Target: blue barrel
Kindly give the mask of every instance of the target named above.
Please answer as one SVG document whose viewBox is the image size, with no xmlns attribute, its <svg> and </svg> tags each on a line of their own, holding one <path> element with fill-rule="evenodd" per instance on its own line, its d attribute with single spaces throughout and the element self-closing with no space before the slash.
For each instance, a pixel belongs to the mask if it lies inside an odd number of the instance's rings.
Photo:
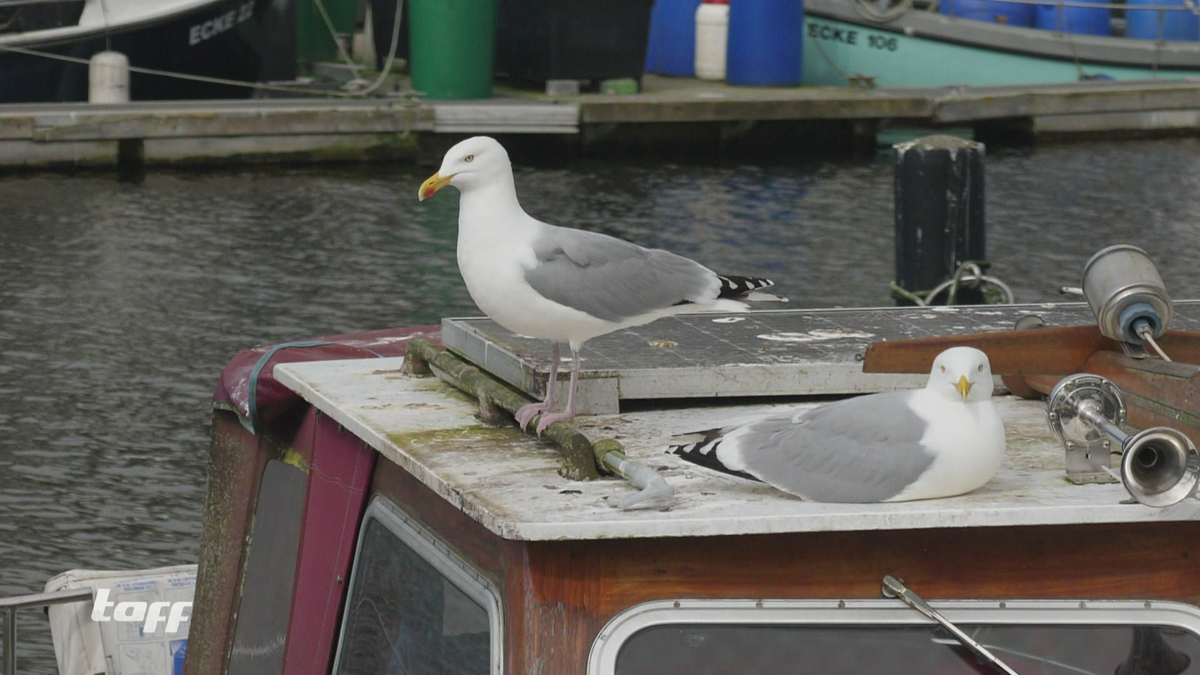
<svg viewBox="0 0 1200 675">
<path fill-rule="evenodd" d="M 974 20 L 991 22 L 1014 26 L 1030 27 L 1034 25 L 1036 5 L 1007 2 L 995 0 L 943 0 L 940 4 L 940 12 L 945 15 Z"/>
<path fill-rule="evenodd" d="M 799 85 L 801 80 L 801 61 L 804 17 L 802 0 L 731 0 L 729 19 L 726 66 L 726 82 L 737 85 L 775 85 L 790 86 Z"/>
<path fill-rule="evenodd" d="M 649 23 L 647 46 L 643 68 L 645 72 L 649 72 L 656 73 L 658 66 L 657 42 L 655 41 L 656 29 L 656 13 L 657 3 L 653 3 L 651 10 L 651 15 Z"/>
<path fill-rule="evenodd" d="M 1107 0 L 1071 0 L 1075 2 L 1090 2 L 1106 6 L 1102 8 L 1092 8 L 1046 5 L 1036 5 L 1035 28 L 1065 33 L 1110 36 L 1111 12 Z"/>
<path fill-rule="evenodd" d="M 184 663 L 186 658 L 187 638 L 180 640 L 173 640 L 169 642 L 169 649 L 172 655 L 172 675 L 182 675 Z"/>
<path fill-rule="evenodd" d="M 1200 17 L 1189 10 L 1126 10 L 1126 36 L 1130 38 L 1160 40 L 1194 41 L 1200 39 Z M 1149 5 L 1185 7 L 1184 0 L 1127 0 L 1127 6 Z"/>
<path fill-rule="evenodd" d="M 649 72 L 682 77 L 694 77 L 695 43 L 695 14 L 701 0 L 656 0 L 651 13 L 645 70 Z"/>
</svg>

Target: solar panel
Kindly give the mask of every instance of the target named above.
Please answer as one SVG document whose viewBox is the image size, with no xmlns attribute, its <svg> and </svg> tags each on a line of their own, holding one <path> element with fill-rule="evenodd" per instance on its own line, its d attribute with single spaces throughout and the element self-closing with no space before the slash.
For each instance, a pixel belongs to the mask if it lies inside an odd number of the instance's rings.
<svg viewBox="0 0 1200 675">
<path fill-rule="evenodd" d="M 1085 303 L 1050 304 L 761 311 L 741 314 L 711 313 L 680 315 L 596 338 L 583 345 L 578 407 L 580 414 L 611 414 L 619 411 L 621 401 L 696 398 L 845 395 L 923 386 L 927 375 L 863 374 L 860 363 L 870 342 L 1010 330 L 1018 319 L 1035 313 L 1049 326 L 1094 324 L 1093 316 Z M 543 398 L 549 372 L 550 342 L 513 334 L 487 318 L 444 318 L 442 342 L 451 350 L 532 397 Z M 1200 300 L 1176 302 L 1173 329 L 1200 331 Z M 565 382 L 569 369 L 569 351 L 565 348 L 559 379 Z"/>
</svg>

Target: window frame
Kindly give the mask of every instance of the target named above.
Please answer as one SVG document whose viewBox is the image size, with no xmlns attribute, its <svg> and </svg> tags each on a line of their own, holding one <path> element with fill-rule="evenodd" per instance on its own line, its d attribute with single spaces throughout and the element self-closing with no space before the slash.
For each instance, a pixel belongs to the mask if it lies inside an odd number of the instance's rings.
<svg viewBox="0 0 1200 675">
<path fill-rule="evenodd" d="M 624 643 L 640 630 L 655 626 L 676 624 L 858 626 L 935 625 L 932 621 L 899 600 L 713 600 L 682 599 L 647 602 L 627 609 L 612 618 L 601 630 L 592 643 L 586 671 L 588 675 L 613 675 L 617 657 Z M 954 623 L 1002 625 L 1071 625 L 1168 626 L 1188 631 L 1200 638 L 1200 608 L 1185 603 L 1160 601 L 1012 600 L 999 601 L 969 600 L 948 600 L 929 603 Z"/>
<path fill-rule="evenodd" d="M 472 600 L 484 608 L 488 616 L 490 639 L 490 672 L 494 675 L 503 675 L 503 617 L 499 591 L 494 583 L 471 565 L 469 561 L 452 549 L 428 529 L 382 495 L 376 495 L 366 508 L 359 528 L 338 638 L 332 673 L 339 673 L 351 607 L 350 601 L 357 587 L 359 572 L 358 564 L 367 526 L 375 520 Z"/>
<path fill-rule="evenodd" d="M 231 675 L 272 673 L 283 673 L 291 617 L 290 609 L 295 597 L 297 571 L 300 567 L 300 545 L 303 538 L 305 505 L 307 501 L 309 474 L 287 455 L 270 458 L 263 464 L 255 493 L 255 503 L 246 533 L 250 542 L 240 574 L 236 616 L 230 641 L 227 671 Z"/>
</svg>

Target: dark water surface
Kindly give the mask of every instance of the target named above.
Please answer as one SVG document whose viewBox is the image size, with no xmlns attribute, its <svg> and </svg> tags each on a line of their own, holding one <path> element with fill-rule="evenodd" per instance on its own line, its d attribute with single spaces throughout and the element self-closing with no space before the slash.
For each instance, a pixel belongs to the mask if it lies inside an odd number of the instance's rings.
<svg viewBox="0 0 1200 675">
<path fill-rule="evenodd" d="M 194 172 L 155 171 L 132 183 L 109 173 L 9 175 L 0 178 L 0 597 L 40 591 L 47 578 L 71 568 L 135 569 L 195 561 L 200 532 L 211 391 L 224 364 L 241 348 L 314 336 L 436 322 L 442 316 L 475 313 L 458 275 L 454 253 L 457 194 L 450 188 L 422 205 L 414 197 L 428 170 L 396 165 Z M 771 275 L 796 307 L 890 305 L 887 287 L 893 277 L 891 159 L 872 160 L 713 165 L 585 160 L 517 170 L 518 191 L 528 212 L 551 222 L 600 231 L 684 254 L 723 272 Z M 1111 243 L 1134 242 L 1151 253 L 1175 298 L 1200 296 L 1200 141 L 1187 139 L 1147 142 L 1091 143 L 991 152 L 988 167 L 988 249 L 994 272 L 1012 285 L 1021 301 L 1057 300 L 1057 286 L 1077 283 L 1084 261 L 1098 249 Z M 41 612 L 23 613 L 21 672 L 49 672 L 55 669 Z"/>
</svg>

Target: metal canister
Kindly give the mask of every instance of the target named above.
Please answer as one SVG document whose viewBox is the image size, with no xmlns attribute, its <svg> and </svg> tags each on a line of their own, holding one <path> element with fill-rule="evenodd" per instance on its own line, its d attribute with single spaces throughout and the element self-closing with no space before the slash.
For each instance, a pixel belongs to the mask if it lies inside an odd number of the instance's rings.
<svg viewBox="0 0 1200 675">
<path fill-rule="evenodd" d="M 1137 344 L 1146 342 L 1137 334 L 1140 323 L 1149 325 L 1153 337 L 1159 338 L 1173 320 L 1173 307 L 1158 270 L 1144 250 L 1131 245 L 1114 245 L 1097 252 L 1084 267 L 1082 289 L 1102 333 L 1111 339 Z"/>
</svg>

